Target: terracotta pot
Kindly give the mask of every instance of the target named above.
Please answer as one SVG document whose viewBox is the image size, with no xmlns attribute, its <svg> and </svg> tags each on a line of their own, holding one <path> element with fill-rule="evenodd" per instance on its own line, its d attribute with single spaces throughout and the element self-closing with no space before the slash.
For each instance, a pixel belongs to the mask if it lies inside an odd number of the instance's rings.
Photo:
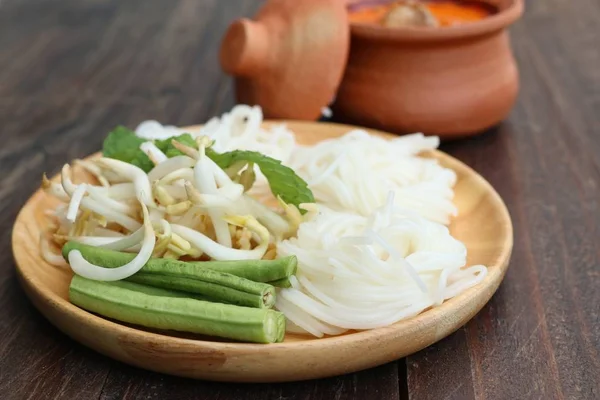
<svg viewBox="0 0 600 400">
<path fill-rule="evenodd" d="M 517 67 L 513 57 L 506 28 L 523 14 L 523 0 L 486 0 L 500 9 L 497 14 L 480 21 L 452 27 L 438 28 L 396 28 L 392 29 L 366 24 L 351 24 L 350 56 L 334 107 L 334 115 L 355 124 L 394 131 L 398 133 L 421 132 L 438 135 L 446 138 L 473 135 L 500 122 L 507 116 L 515 102 L 519 88 Z"/>
</svg>

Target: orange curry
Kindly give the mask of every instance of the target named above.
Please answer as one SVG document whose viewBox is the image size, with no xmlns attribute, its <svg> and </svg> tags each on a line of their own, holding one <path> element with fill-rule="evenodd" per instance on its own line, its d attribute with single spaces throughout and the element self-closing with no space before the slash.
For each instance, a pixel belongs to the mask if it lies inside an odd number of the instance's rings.
<svg viewBox="0 0 600 400">
<path fill-rule="evenodd" d="M 415 3 L 423 7 L 436 21 L 438 26 L 448 26 L 482 20 L 495 12 L 490 5 L 475 1 L 443 0 L 441 1 L 426 1 Z M 369 23 L 386 25 L 384 22 L 387 16 L 397 8 L 410 3 L 406 2 L 392 2 L 390 3 L 381 5 L 367 6 L 350 13 L 350 21 L 360 23 Z"/>
</svg>

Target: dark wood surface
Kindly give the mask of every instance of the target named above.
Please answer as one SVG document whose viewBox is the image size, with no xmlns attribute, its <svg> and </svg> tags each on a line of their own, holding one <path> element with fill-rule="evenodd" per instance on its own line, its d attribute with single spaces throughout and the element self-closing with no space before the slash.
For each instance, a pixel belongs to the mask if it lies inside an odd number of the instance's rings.
<svg viewBox="0 0 600 400">
<path fill-rule="evenodd" d="M 525 18 L 511 30 L 522 77 L 522 91 L 517 105 L 507 122 L 482 136 L 445 145 L 443 149 L 472 166 L 491 182 L 509 206 L 515 228 L 515 247 L 508 275 L 491 302 L 466 326 L 441 342 L 408 358 L 367 371 L 323 380 L 283 384 L 239 385 L 193 381 L 148 372 L 112 361 L 74 342 L 54 328 L 31 306 L 17 282 L 10 247 L 11 228 L 19 208 L 37 187 L 43 170 L 54 174 L 64 162 L 98 150 L 105 133 L 117 124 L 134 125 L 149 118 L 176 125 L 194 125 L 233 106 L 232 81 L 221 73 L 216 58 L 220 38 L 230 21 L 241 15 L 252 15 L 261 2 L 256 0 L 0 0 L 0 220 L 1 227 L 0 278 L 0 398 L 8 399 L 286 399 L 600 399 L 600 128 L 600 0 L 528 0 Z"/>
</svg>

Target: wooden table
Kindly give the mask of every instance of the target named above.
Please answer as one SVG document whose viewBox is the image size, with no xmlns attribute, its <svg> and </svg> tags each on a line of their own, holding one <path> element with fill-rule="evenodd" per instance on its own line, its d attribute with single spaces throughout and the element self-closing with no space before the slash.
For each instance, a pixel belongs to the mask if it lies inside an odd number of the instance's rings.
<svg viewBox="0 0 600 400">
<path fill-rule="evenodd" d="M 177 125 L 191 125 L 232 108 L 232 81 L 221 73 L 216 59 L 220 38 L 230 21 L 239 15 L 252 15 L 261 3 L 257 0 L 1 0 L 0 5 L 0 216 L 2 244 L 0 259 L 0 397 L 7 399 L 135 399 L 419 399 L 600 399 L 600 59 L 600 0 L 560 0 L 528 1 L 525 18 L 512 30 L 514 47 L 521 68 L 522 88 L 518 104 L 505 124 L 481 136 L 445 145 L 444 150 L 466 162 L 488 179 L 506 201 L 513 217 L 516 239 L 511 265 L 505 280 L 491 302 L 465 327 L 437 344 L 410 357 L 367 371 L 323 380 L 283 384 L 238 385 L 194 381 L 147 372 L 115 362 L 73 342 L 47 322 L 28 301 L 17 282 L 10 247 L 11 226 L 21 206 L 39 184 L 42 172 L 56 173 L 64 162 L 98 150 L 106 132 L 119 123 L 132 127 L 146 118 Z"/>
</svg>

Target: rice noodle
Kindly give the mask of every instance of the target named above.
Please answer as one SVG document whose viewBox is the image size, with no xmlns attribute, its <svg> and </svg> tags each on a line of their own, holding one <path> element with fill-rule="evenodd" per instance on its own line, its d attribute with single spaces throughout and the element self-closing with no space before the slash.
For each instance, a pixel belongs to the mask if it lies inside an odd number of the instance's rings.
<svg viewBox="0 0 600 400">
<path fill-rule="evenodd" d="M 453 238 L 445 227 L 395 206 L 393 198 L 389 198 L 385 205 L 366 217 L 331 210 L 324 207 L 313 220 L 301 224 L 296 237 L 281 242 L 276 246 L 279 257 L 294 254 L 298 257 L 297 281 L 291 289 L 281 289 L 276 304 L 296 326 L 317 337 L 330 333 L 323 326 L 341 330 L 352 329 L 361 330 L 386 326 L 415 315 L 430 307 L 435 306 L 477 284 L 487 275 L 487 269 L 483 266 L 466 267 L 466 249 L 463 244 Z"/>
<path fill-rule="evenodd" d="M 408 210 L 413 210 L 425 218 L 448 225 L 450 216 L 456 215 L 456 207 L 452 202 L 453 192 L 452 187 L 457 179 L 454 172 L 441 166 L 436 160 L 418 156 L 421 152 L 433 150 L 439 145 L 439 139 L 435 137 L 426 137 L 421 134 L 409 135 L 390 140 L 370 135 L 364 131 L 355 130 L 339 138 L 322 141 L 313 146 L 297 146 L 288 163 L 301 176 L 306 179 L 318 202 L 336 210 L 369 215 L 384 202 L 389 189 L 395 192 L 395 204 Z"/>
<path fill-rule="evenodd" d="M 142 138 L 149 140 L 164 140 L 174 136 L 181 135 L 184 131 L 176 127 L 172 126 L 162 126 L 159 122 L 152 120 L 148 120 L 150 121 L 145 121 L 139 124 L 135 131 L 136 135 Z"/>
</svg>

